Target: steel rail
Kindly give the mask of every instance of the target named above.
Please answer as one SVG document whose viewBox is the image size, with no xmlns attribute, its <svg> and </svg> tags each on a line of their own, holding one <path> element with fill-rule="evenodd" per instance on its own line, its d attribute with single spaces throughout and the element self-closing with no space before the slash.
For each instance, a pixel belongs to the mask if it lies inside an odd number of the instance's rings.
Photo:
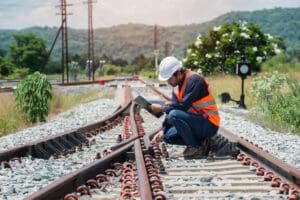
<svg viewBox="0 0 300 200">
<path fill-rule="evenodd" d="M 0 93 L 10 93 L 14 91 L 14 88 L 12 87 L 0 87 Z"/>
<path fill-rule="evenodd" d="M 156 89 L 153 85 L 149 84 L 143 80 L 139 79 L 138 80 L 147 86 L 156 94 L 167 102 L 170 102 L 171 100 L 171 98 L 161 92 Z"/>
<path fill-rule="evenodd" d="M 112 152 L 106 156 L 101 159 L 94 162 L 58 180 L 53 182 L 44 188 L 33 194 L 25 198 L 27 200 L 48 200 L 61 199 L 67 194 L 74 191 L 78 186 L 80 186 L 86 182 L 86 180 L 90 179 L 94 177 L 99 173 L 103 172 L 110 167 L 112 163 L 117 162 L 122 162 L 125 156 L 124 154 L 134 146 L 134 141 L 131 142 Z"/>
<path fill-rule="evenodd" d="M 228 138 L 238 143 L 241 150 L 250 155 L 254 158 L 257 159 L 269 168 L 273 170 L 277 173 L 279 174 L 289 182 L 290 182 L 295 185 L 299 190 L 300 186 L 300 170 L 298 170 L 290 165 L 285 163 L 279 159 L 275 157 L 258 147 L 246 140 L 239 137 L 222 127 L 220 127 L 219 132 L 219 133 Z"/>
<path fill-rule="evenodd" d="M 55 79 L 48 79 L 48 81 L 52 84 L 50 85 L 68 86 L 85 85 L 94 84 L 98 84 L 100 80 L 96 81 L 73 81 L 75 82 L 70 81 L 69 83 L 64 83 L 58 82 L 61 80 Z M 14 88 L 18 83 L 22 81 L 21 79 L 19 80 L 5 80 L 2 82 L 0 82 L 0 93 L 9 93 L 13 92 L 15 88 Z M 137 79 L 133 77 L 118 77 L 116 78 L 105 80 L 106 83 L 116 81 L 123 81 L 128 80 L 132 81 Z M 13 86 L 1 86 L 4 84 L 11 84 L 10 83 L 15 85 Z"/>
<path fill-rule="evenodd" d="M 136 164 L 138 175 L 139 188 L 140 194 L 140 198 L 143 200 L 147 200 L 152 199 L 152 193 L 146 168 L 145 162 L 142 149 L 141 140 L 135 140 L 134 147 Z M 134 136 L 138 136 L 140 134 L 139 133 L 136 122 L 135 121 L 135 115 L 134 108 L 135 110 L 135 105 L 134 102 L 131 106 L 130 113 L 131 125 L 131 129 Z"/>
</svg>

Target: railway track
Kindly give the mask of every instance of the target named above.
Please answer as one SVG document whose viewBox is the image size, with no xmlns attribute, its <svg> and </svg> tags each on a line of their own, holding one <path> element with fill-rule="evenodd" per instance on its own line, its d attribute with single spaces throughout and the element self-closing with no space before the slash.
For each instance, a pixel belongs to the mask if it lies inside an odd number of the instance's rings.
<svg viewBox="0 0 300 200">
<path fill-rule="evenodd" d="M 71 81 L 67 83 L 62 83 L 60 79 L 49 79 L 49 82 L 52 84 L 50 85 L 67 86 L 78 86 L 82 85 L 99 84 L 110 83 L 108 84 L 115 82 L 121 82 L 127 80 L 131 80 L 138 79 L 135 77 L 131 77 L 117 77 L 113 79 L 105 80 L 87 81 Z M 0 93 L 9 93 L 14 91 L 16 87 L 22 80 L 0 80 Z"/>
<path fill-rule="evenodd" d="M 131 95 L 127 95 L 124 105 L 113 114 L 122 113 L 122 117 L 118 116 L 113 120 L 109 115 L 109 122 L 94 124 L 74 131 L 83 135 L 88 142 L 82 142 L 83 145 L 76 145 L 75 150 L 80 152 L 85 144 L 89 144 L 89 149 L 98 142 L 108 144 L 103 148 L 98 149 L 98 153 L 92 153 L 87 156 L 91 158 L 80 168 L 47 185 L 38 191 L 29 195 L 25 199 L 138 199 L 292 199 L 299 199 L 300 171 L 284 163 L 252 143 L 234 135 L 223 128 L 220 129 L 218 139 L 223 145 L 219 145 L 218 149 L 235 142 L 241 152 L 236 158 L 225 156 L 216 156 L 213 152 L 205 159 L 187 161 L 178 153 L 184 149 L 164 144 L 151 145 L 150 141 L 153 135 L 158 131 L 160 127 L 143 128 L 143 123 L 152 123 L 144 120 L 149 118 L 149 114 L 139 110 L 138 106 L 131 102 Z M 132 86 L 134 95 L 141 94 L 145 95 L 150 91 L 163 101 L 169 101 L 169 98 L 144 81 L 140 87 L 136 81 Z M 53 153 L 43 159 L 60 159 L 67 155 L 76 157 L 74 150 L 64 153 Z M 10 154 L 0 154 L 0 159 L 6 162 L 11 159 L 14 164 L 20 162 L 14 157 L 20 153 Z M 107 132 L 116 125 L 117 130 Z M 45 146 L 44 151 L 49 150 L 49 146 Z M 155 99 L 154 96 L 149 95 L 149 98 Z M 130 89 L 123 93 L 128 94 Z M 146 93 L 145 86 L 149 89 Z M 122 126 L 116 124 L 121 122 Z M 123 133 L 121 135 L 115 132 Z M 24 155 L 31 151 L 27 151 Z"/>
</svg>

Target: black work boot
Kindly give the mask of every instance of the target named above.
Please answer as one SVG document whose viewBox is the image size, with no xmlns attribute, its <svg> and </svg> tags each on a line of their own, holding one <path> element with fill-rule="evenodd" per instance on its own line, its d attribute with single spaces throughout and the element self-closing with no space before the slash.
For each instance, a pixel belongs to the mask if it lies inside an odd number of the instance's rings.
<svg viewBox="0 0 300 200">
<path fill-rule="evenodd" d="M 195 159 L 199 159 L 207 157 L 209 149 L 209 140 L 205 138 L 200 147 L 191 147 L 189 146 L 184 150 L 183 155 L 185 160 Z"/>
</svg>

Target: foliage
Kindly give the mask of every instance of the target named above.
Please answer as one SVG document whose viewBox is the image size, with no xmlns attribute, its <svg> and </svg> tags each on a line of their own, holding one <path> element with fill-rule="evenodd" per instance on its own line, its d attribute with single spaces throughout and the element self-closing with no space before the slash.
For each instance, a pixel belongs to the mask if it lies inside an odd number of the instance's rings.
<svg viewBox="0 0 300 200">
<path fill-rule="evenodd" d="M 15 123 L 12 122 L 5 119 L 0 118 L 0 136 L 1 136 L 6 133 L 7 133 L 12 130 L 16 130 Z"/>
<path fill-rule="evenodd" d="M 52 97 L 50 90 L 51 90 L 51 84 L 47 81 L 46 75 L 36 72 L 29 76 L 20 83 L 18 85 L 14 93 L 17 108 L 23 112 L 29 122 L 34 123 L 38 121 L 45 121 L 49 111 L 50 102 Z"/>
<path fill-rule="evenodd" d="M 30 74 L 30 69 L 28 68 L 15 68 L 13 73 L 10 75 L 9 74 L 9 78 L 14 79 L 22 79 L 26 77 L 26 76 Z"/>
<path fill-rule="evenodd" d="M 287 52 L 292 53 L 295 55 L 299 55 L 300 49 L 300 42 L 299 38 L 300 32 L 300 20 L 299 22 L 300 14 L 300 7 L 296 8 L 283 8 L 267 9 L 259 10 L 251 12 L 232 12 L 224 15 L 214 20 L 218 24 L 228 23 L 233 21 L 240 20 L 246 21 L 250 23 L 260 24 L 263 32 L 268 33 L 274 35 L 280 35 L 284 40 L 287 47 Z"/>
<path fill-rule="evenodd" d="M 11 58 L 10 59 L 7 55 L 6 57 L 0 57 L 0 77 L 12 79 L 20 79 L 24 78 L 30 73 L 30 69 L 28 68 L 18 68 L 12 63 Z"/>
<path fill-rule="evenodd" d="M 1 57 L 0 55 L 0 77 L 3 76 L 7 76 L 13 72 L 14 66 L 11 61 L 8 57 Z"/>
<path fill-rule="evenodd" d="M 245 55 L 250 62 L 253 70 L 260 70 L 260 63 L 264 61 L 269 57 L 273 56 L 281 52 L 281 50 L 284 46 L 281 38 L 263 34 L 257 24 L 247 24 L 244 22 L 235 22 L 231 24 L 226 24 L 210 29 L 208 35 L 199 35 L 195 41 L 191 43 L 187 52 L 187 57 L 183 60 L 186 66 L 193 69 L 197 69 L 200 68 L 203 74 L 207 74 L 221 71 L 224 73 L 233 73 L 235 70 L 235 64 L 239 61 L 241 56 Z"/>
<path fill-rule="evenodd" d="M 272 73 L 268 73 L 254 79 L 252 85 L 252 94 L 256 97 L 259 104 L 265 112 L 266 116 L 275 121 L 281 123 L 285 123 L 290 125 L 292 131 L 300 131 L 300 112 L 299 108 L 300 104 L 300 83 L 297 81 L 288 79 L 285 74 L 279 74 L 277 71 Z"/>
<path fill-rule="evenodd" d="M 300 109 L 299 111 L 300 103 L 300 91 L 299 93 L 300 83 L 298 82 L 293 82 L 295 83 L 290 83 L 289 85 L 292 90 L 292 92 L 285 94 L 277 93 L 275 97 L 267 105 L 267 113 L 270 117 L 276 121 L 280 122 L 282 121 L 286 123 L 292 125 L 291 130 L 300 132 Z M 294 87 L 290 85 L 290 84 L 294 85 Z"/>
<path fill-rule="evenodd" d="M 300 64 L 299 59 L 295 58 L 295 57 L 285 53 L 283 53 L 278 55 L 277 55 L 263 63 L 262 66 L 263 71 L 274 71 L 274 70 L 285 73 L 288 72 L 292 72 L 299 71 L 300 67 Z"/>
<path fill-rule="evenodd" d="M 124 59 L 118 58 L 114 60 L 113 59 L 111 64 L 123 67 L 124 66 L 128 65 L 128 61 Z"/>
<path fill-rule="evenodd" d="M 7 52 L 6 51 L 6 50 L 0 48 L 0 57 L 1 57 L 5 56 Z"/>
<path fill-rule="evenodd" d="M 2 93 L 0 96 L 0 136 L 2 136 L 10 132 L 15 131 L 18 126 L 21 126 L 21 123 L 18 123 L 20 119 L 21 120 L 22 120 L 22 116 L 17 111 L 14 107 L 14 101 L 11 93 Z"/>
<path fill-rule="evenodd" d="M 99 90 L 92 89 L 82 93 L 74 92 L 69 92 L 65 94 L 63 94 L 60 92 L 53 92 L 53 97 L 51 101 L 51 104 L 50 113 L 55 114 L 56 114 L 80 104 L 90 102 L 100 98 L 98 97 L 105 98 L 112 98 L 113 94 L 114 91 L 109 91 L 105 89 L 103 89 L 100 93 Z"/>
<path fill-rule="evenodd" d="M 26 34 L 16 33 L 13 35 L 15 41 L 10 45 L 9 54 L 11 56 L 13 64 L 20 68 L 29 68 L 32 72 L 37 71 L 41 71 L 41 73 L 44 69 L 44 65 L 48 54 L 46 48 L 46 43 L 44 39 L 39 37 L 38 37 L 32 33 Z"/>
<path fill-rule="evenodd" d="M 133 65 L 128 65 L 124 67 L 122 67 L 122 72 L 125 73 L 129 74 L 138 72 L 139 71 L 140 71 L 138 67 L 139 66 Z"/>
<path fill-rule="evenodd" d="M 111 65 L 104 65 L 103 70 L 105 75 L 116 75 L 120 73 L 121 72 L 121 68 L 119 66 Z"/>
<path fill-rule="evenodd" d="M 272 72 L 266 73 L 253 79 L 251 87 L 251 92 L 254 97 L 259 101 L 257 102 L 264 102 L 271 98 L 277 93 L 281 92 L 280 91 L 285 85 L 287 81 L 287 75 L 285 74 L 281 74 L 277 71 Z"/>
<path fill-rule="evenodd" d="M 144 77 L 151 78 L 149 79 L 154 79 L 155 77 L 155 71 L 154 70 L 152 71 L 144 71 L 140 72 L 140 75 Z"/>
</svg>

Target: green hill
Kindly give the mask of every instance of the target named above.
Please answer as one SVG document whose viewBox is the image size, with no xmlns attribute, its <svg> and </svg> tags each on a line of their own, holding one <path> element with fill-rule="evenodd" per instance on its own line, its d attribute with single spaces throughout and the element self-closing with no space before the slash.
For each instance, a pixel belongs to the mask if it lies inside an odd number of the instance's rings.
<svg viewBox="0 0 300 200">
<path fill-rule="evenodd" d="M 261 27 L 263 32 L 281 36 L 285 41 L 288 51 L 293 53 L 300 52 L 300 8 L 276 8 L 274 9 L 267 9 L 250 12 L 243 11 L 239 12 L 232 12 L 225 14 L 205 23 L 180 26 L 173 26 L 165 27 L 159 26 L 159 41 L 158 45 L 160 50 L 160 56 L 164 56 L 165 44 L 167 41 L 171 44 L 172 54 L 180 57 L 184 56 L 187 47 L 190 42 L 195 39 L 199 33 L 206 34 L 209 28 L 234 21 L 241 20 L 251 23 L 258 23 Z M 99 28 L 94 30 L 95 55 L 103 55 L 101 54 L 111 55 L 115 58 L 124 58 L 128 60 L 132 60 L 136 56 L 142 53 L 147 56 L 152 56 L 153 46 L 153 34 L 154 26 L 139 24 L 127 24 L 125 25 L 120 25 L 107 28 Z M 69 50 L 70 54 L 79 54 L 86 53 L 87 45 L 87 30 L 79 29 L 74 29 L 68 28 L 69 46 Z M 32 32 L 46 39 L 49 49 L 59 28 L 55 27 L 32 27 L 20 30 L 17 32 Z M 12 41 L 12 33 L 17 30 L 6 30 L 2 29 L 0 32 L 0 52 L 7 49 L 8 44 Z M 58 40 L 52 58 L 59 59 L 60 51 L 60 40 Z"/>
</svg>

